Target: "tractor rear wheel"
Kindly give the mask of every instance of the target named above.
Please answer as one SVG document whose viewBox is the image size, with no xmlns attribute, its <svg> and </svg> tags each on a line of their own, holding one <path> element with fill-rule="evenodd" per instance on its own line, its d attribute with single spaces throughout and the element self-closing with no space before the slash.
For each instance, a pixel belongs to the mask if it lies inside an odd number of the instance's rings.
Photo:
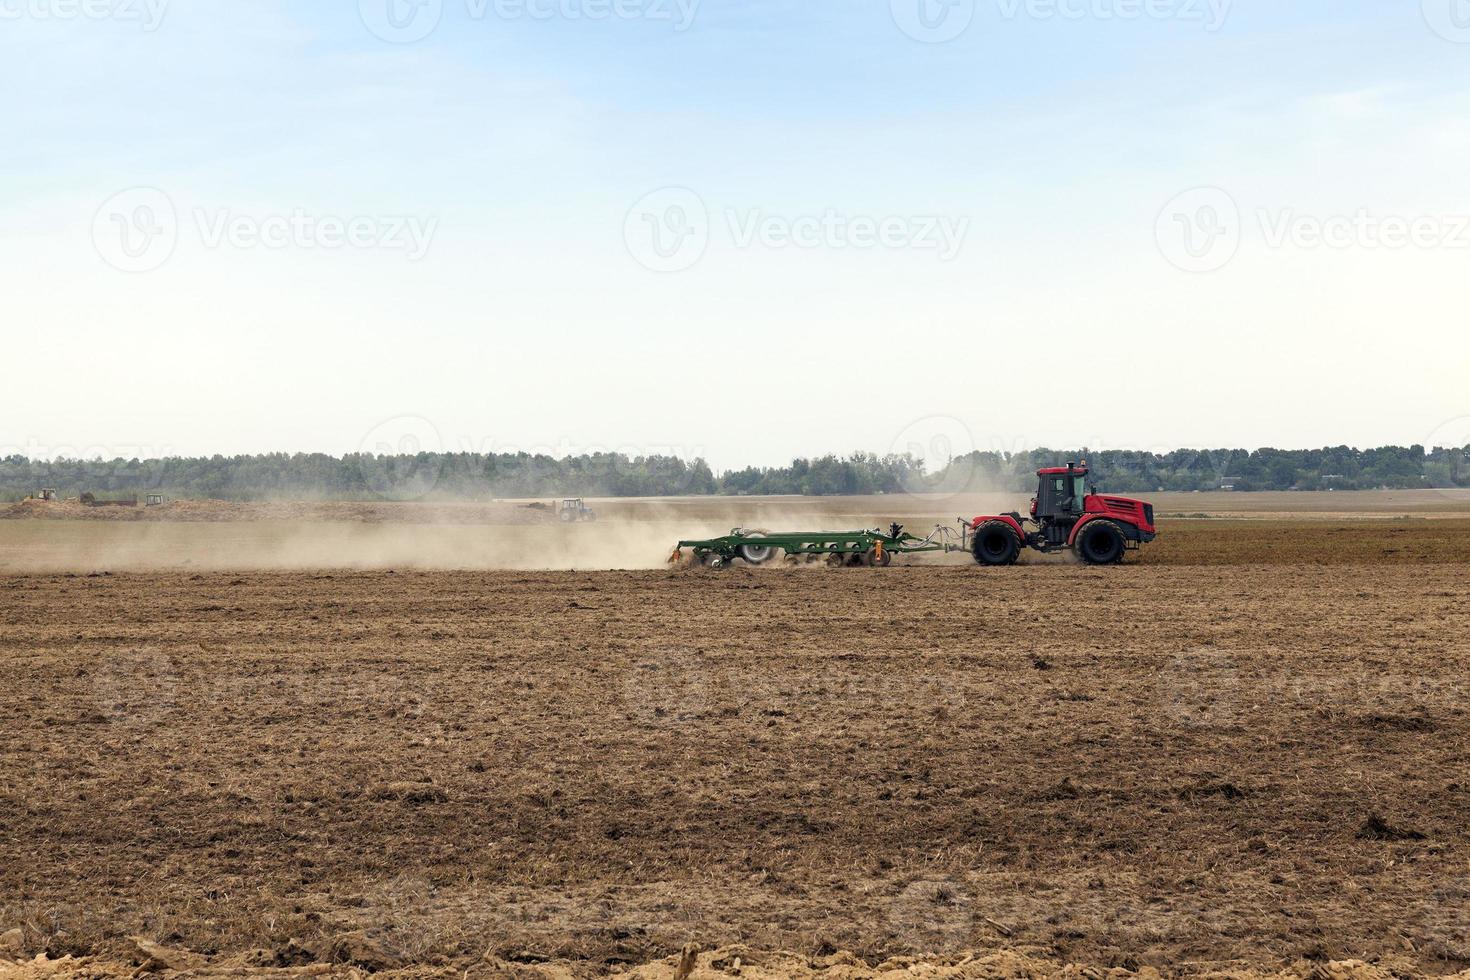
<svg viewBox="0 0 1470 980">
<path fill-rule="evenodd" d="M 973 552 L 977 564 L 989 566 L 1008 566 L 1016 563 L 1021 549 L 1021 541 L 1014 528 L 1004 521 L 991 521 L 983 524 L 974 531 Z"/>
<path fill-rule="evenodd" d="M 1078 536 L 1075 546 L 1077 555 L 1086 563 L 1092 565 L 1105 565 L 1121 563 L 1126 550 L 1126 538 L 1121 528 L 1112 521 L 1098 520 L 1085 524 Z"/>
</svg>

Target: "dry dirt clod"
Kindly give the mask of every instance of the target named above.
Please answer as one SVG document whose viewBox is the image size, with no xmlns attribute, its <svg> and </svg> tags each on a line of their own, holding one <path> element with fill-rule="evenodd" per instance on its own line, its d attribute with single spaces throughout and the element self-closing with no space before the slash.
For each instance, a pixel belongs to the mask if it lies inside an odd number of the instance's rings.
<svg viewBox="0 0 1470 980">
<path fill-rule="evenodd" d="M 1381 815 L 1374 813 L 1366 820 L 1357 833 L 1359 839 L 1379 841 L 1419 841 L 1425 839 L 1425 835 L 1417 830 L 1398 827 L 1389 824 Z"/>
<path fill-rule="evenodd" d="M 21 928 L 12 928 L 0 934 L 0 955 L 11 957 L 17 957 L 22 953 L 23 945 L 23 934 Z"/>
<path fill-rule="evenodd" d="M 402 965 L 399 958 L 391 954 L 364 932 L 352 932 L 338 937 L 332 942 L 330 960 L 334 963 L 345 963 L 375 971 L 392 969 Z"/>
<path fill-rule="evenodd" d="M 697 944 L 691 942 L 685 944 L 681 952 L 680 960 L 674 975 L 674 980 L 686 980 L 695 969 L 700 948 Z"/>
<path fill-rule="evenodd" d="M 443 789 L 427 783 L 395 782 L 374 787 L 370 794 L 374 800 L 397 800 L 414 804 L 443 803 L 448 801 L 448 795 Z"/>
<path fill-rule="evenodd" d="M 204 956 L 188 951 L 168 948 L 144 937 L 129 937 L 136 950 L 135 959 L 138 964 L 140 972 L 159 972 L 165 970 L 179 972 L 201 968 L 207 962 Z"/>
</svg>

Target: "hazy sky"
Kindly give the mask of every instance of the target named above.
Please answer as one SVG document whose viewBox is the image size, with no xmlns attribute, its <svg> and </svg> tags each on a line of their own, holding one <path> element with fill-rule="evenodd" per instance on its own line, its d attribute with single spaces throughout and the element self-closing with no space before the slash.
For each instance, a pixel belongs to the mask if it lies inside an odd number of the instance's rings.
<svg viewBox="0 0 1470 980">
<path fill-rule="evenodd" d="M 718 468 L 831 451 L 1087 444 L 1098 449 L 1470 441 L 1470 316 L 1470 4 L 1462 0 L 440 0 L 0 0 L 0 267 L 5 359 L 0 395 L 0 453 L 142 455 L 408 447 L 575 452 L 604 448 L 707 456 Z"/>
</svg>

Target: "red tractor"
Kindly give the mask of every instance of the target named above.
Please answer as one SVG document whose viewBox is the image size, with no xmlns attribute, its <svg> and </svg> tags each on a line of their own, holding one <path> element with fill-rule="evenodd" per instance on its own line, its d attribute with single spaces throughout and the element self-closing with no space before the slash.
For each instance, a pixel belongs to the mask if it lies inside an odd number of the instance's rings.
<svg viewBox="0 0 1470 980">
<path fill-rule="evenodd" d="M 1156 539 L 1153 505 L 1142 501 L 1097 493 L 1089 485 L 1089 471 L 1085 461 L 1080 466 L 1071 462 L 1064 468 L 1049 468 L 1038 471 L 1039 485 L 1028 519 L 1017 513 L 975 518 L 971 525 L 973 554 L 979 565 L 1000 566 L 1015 564 L 1023 546 L 1048 554 L 1070 549 L 1084 562 L 1095 566 L 1121 563 L 1126 552 Z"/>
</svg>

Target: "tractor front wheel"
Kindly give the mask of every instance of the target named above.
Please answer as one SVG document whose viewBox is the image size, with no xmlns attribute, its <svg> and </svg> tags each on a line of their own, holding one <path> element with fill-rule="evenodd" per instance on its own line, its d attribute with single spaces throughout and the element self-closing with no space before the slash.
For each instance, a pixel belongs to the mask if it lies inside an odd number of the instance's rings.
<svg viewBox="0 0 1470 980">
<path fill-rule="evenodd" d="M 973 541 L 973 553 L 977 563 L 986 566 L 1008 566 L 1016 563 L 1021 549 L 1021 540 L 1012 527 L 1004 521 L 991 521 L 983 524 L 975 530 Z"/>
<path fill-rule="evenodd" d="M 1086 524 L 1079 534 L 1075 546 L 1076 554 L 1086 563 L 1092 565 L 1107 565 L 1121 563 L 1126 549 L 1126 540 L 1122 529 L 1112 521 L 1098 520 Z"/>
</svg>

